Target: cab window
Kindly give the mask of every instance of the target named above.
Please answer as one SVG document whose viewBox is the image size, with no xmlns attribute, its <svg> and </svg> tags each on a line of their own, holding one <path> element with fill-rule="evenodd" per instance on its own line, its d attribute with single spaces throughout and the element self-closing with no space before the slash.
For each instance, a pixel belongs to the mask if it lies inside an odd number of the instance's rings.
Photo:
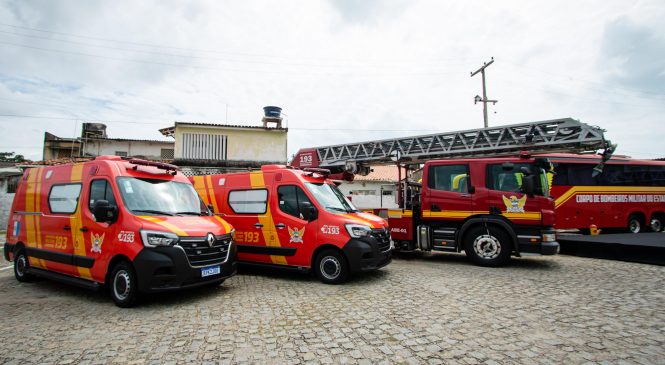
<svg viewBox="0 0 665 365">
<path fill-rule="evenodd" d="M 268 193 L 266 189 L 253 189 L 251 190 L 234 190 L 229 193 L 228 200 L 229 205 L 235 214 L 262 214 L 266 213 L 267 207 L 267 197 Z"/>
<path fill-rule="evenodd" d="M 72 214 L 76 211 L 77 205 L 81 190 L 81 184 L 69 184 L 55 185 L 50 189 L 48 200 L 51 213 Z"/>
<path fill-rule="evenodd" d="M 514 164 L 512 169 L 508 171 L 504 168 L 502 164 L 494 164 L 488 166 L 487 183 L 487 188 L 493 190 L 512 192 L 522 192 L 522 180 L 523 174 L 520 172 L 522 167 L 530 167 L 530 164 Z"/>
<path fill-rule="evenodd" d="M 278 201 L 280 210 L 285 213 L 303 220 L 307 214 L 304 207 L 307 205 L 312 206 L 311 202 L 300 187 L 293 185 L 286 185 L 278 187 Z"/>
<path fill-rule="evenodd" d="M 116 205 L 116 201 L 114 197 L 111 185 L 107 180 L 93 180 L 90 185 L 89 206 L 91 212 L 96 201 L 100 200 L 104 200 L 108 201 L 110 205 L 114 206 Z"/>
<path fill-rule="evenodd" d="M 431 166 L 429 170 L 428 185 L 431 189 L 462 193 L 468 193 L 468 165 L 440 165 L 438 166 Z"/>
</svg>

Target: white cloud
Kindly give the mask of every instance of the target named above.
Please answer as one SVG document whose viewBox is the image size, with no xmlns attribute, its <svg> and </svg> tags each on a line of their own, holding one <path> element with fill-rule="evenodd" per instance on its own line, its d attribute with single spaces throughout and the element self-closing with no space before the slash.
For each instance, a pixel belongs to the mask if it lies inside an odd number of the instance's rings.
<svg viewBox="0 0 665 365">
<path fill-rule="evenodd" d="M 488 96 L 500 101 L 490 112 L 490 125 L 494 125 L 571 116 L 608 129 L 608 136 L 620 144 L 619 152 L 645 158 L 664 157 L 657 132 L 665 107 L 662 87 L 654 92 L 653 81 L 663 76 L 662 21 L 665 10 L 657 1 L 637 3 L 628 9 L 622 1 L 546 3 L 534 2 L 469 3 L 429 1 L 315 1 L 175 2 L 156 1 L 72 2 L 4 1 L 0 6 L 0 114 L 59 117 L 108 122 L 111 137 L 162 139 L 157 129 L 178 121 L 226 122 L 237 124 L 259 124 L 263 105 L 280 105 L 288 116 L 290 154 L 299 148 L 482 126 L 482 107 L 473 104 L 473 96 L 481 93 L 479 77 L 468 76 L 492 55 L 497 61 L 488 68 Z M 12 150 L 38 160 L 44 131 L 72 137 L 76 120 L 0 117 L 0 150 Z M 611 31 L 618 22 L 655 36 L 652 42 L 634 42 L 634 49 L 610 48 L 622 33 Z M 634 77 L 625 82 L 616 78 L 617 70 L 625 72 L 635 65 L 650 65 L 655 77 Z M 621 55 L 643 55 L 638 63 L 621 63 Z M 45 30 L 41 32 L 7 25 Z"/>
</svg>

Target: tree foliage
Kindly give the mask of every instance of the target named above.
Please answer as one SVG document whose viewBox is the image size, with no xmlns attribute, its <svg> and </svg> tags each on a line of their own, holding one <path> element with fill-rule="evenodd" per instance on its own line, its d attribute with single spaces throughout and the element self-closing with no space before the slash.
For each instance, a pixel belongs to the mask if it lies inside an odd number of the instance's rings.
<svg viewBox="0 0 665 365">
<path fill-rule="evenodd" d="M 18 155 L 13 152 L 0 152 L 0 162 L 24 162 L 25 160 L 24 156 L 22 155 Z"/>
</svg>

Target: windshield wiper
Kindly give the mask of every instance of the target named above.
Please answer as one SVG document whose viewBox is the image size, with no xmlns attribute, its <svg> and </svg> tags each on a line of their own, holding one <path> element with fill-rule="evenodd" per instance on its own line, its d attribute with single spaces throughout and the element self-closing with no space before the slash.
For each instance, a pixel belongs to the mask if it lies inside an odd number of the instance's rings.
<svg viewBox="0 0 665 365">
<path fill-rule="evenodd" d="M 168 212 L 161 211 L 157 210 L 142 210 L 138 209 L 140 210 L 131 210 L 134 212 L 148 213 L 160 215 L 174 216 L 175 214 Z"/>
<path fill-rule="evenodd" d="M 342 208 L 335 207 L 331 206 L 327 206 L 324 208 L 343 212 L 348 213 L 352 212 L 352 211 Z"/>
<path fill-rule="evenodd" d="M 186 211 L 182 212 L 176 212 L 175 215 L 193 215 L 200 216 L 204 215 L 204 212 L 197 212 Z"/>
</svg>

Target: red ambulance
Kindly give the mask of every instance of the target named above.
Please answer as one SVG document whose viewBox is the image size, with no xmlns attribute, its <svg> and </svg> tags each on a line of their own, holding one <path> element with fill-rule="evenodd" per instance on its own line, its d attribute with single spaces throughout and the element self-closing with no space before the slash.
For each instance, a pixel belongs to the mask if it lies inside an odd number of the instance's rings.
<svg viewBox="0 0 665 365">
<path fill-rule="evenodd" d="M 327 177 L 328 170 L 318 169 L 299 170 L 277 165 L 265 165 L 258 171 L 191 177 L 196 190 L 206 204 L 210 204 L 215 213 L 235 226 L 239 262 L 252 264 L 287 267 L 314 272 L 324 283 L 340 283 L 346 281 L 352 273 L 378 269 L 391 262 L 391 243 L 389 231 L 386 221 L 374 215 L 361 212 L 353 206 Z"/>
<path fill-rule="evenodd" d="M 219 217 L 212 215 L 197 195 L 188 179 L 178 172 L 176 166 L 137 159 L 125 159 L 115 156 L 102 156 L 88 162 L 47 167 L 37 167 L 26 170 L 15 195 L 8 224 L 4 254 L 6 259 L 14 262 L 15 279 L 23 282 L 39 276 L 91 289 L 107 284 L 112 299 L 118 306 L 127 307 L 134 304 L 140 292 L 156 292 L 203 285 L 217 285 L 236 273 L 236 248 L 232 238 L 233 232 L 232 226 Z"/>
</svg>

